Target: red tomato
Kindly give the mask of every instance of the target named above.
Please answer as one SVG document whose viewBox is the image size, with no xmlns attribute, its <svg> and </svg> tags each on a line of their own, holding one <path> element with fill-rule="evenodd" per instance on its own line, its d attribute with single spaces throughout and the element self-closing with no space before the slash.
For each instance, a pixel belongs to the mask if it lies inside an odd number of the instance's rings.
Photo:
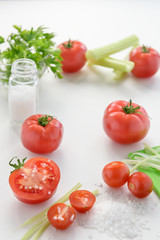
<svg viewBox="0 0 160 240">
<path fill-rule="evenodd" d="M 50 153 L 58 148 L 61 142 L 63 134 L 63 127 L 61 123 L 56 119 L 51 116 L 47 115 L 38 114 L 31 116 L 25 120 L 22 126 L 21 131 L 21 139 L 24 146 L 26 148 L 32 152 L 37 153 L 42 153 L 42 154 L 46 153 Z"/>
<path fill-rule="evenodd" d="M 19 159 L 17 160 L 18 164 L 19 165 L 13 164 L 11 162 L 13 159 L 10 162 L 10 165 L 14 167 L 16 169 L 10 174 L 9 179 L 9 183 L 12 190 L 14 194 L 19 200 L 23 202 L 32 204 L 39 203 L 43 202 L 49 199 L 54 193 L 56 189 L 60 179 L 60 172 L 59 168 L 56 163 L 49 159 L 41 157 L 30 158 L 27 162 L 24 163 L 25 158 L 21 164 Z"/>
<path fill-rule="evenodd" d="M 133 173 L 129 178 L 128 183 L 128 188 L 133 195 L 138 198 L 142 198 L 146 197 L 152 192 L 153 188 L 153 183 L 150 177 L 146 174 L 142 172 L 137 172 Z"/>
<path fill-rule="evenodd" d="M 71 73 L 79 71 L 85 64 L 86 62 L 86 57 L 85 55 L 87 50 L 86 46 L 82 43 L 78 41 L 77 41 L 70 40 L 60 44 L 58 47 L 61 51 L 61 57 L 63 58 L 62 65 L 62 70 L 65 72 Z"/>
<path fill-rule="evenodd" d="M 61 203 L 56 203 L 58 204 L 54 204 L 48 211 L 47 215 L 48 219 L 52 226 L 53 226 L 57 229 L 59 229 L 63 230 L 69 227 L 73 222 L 76 216 L 75 210 L 71 207 L 66 205 L 67 204 Z"/>
<path fill-rule="evenodd" d="M 128 167 L 125 163 L 119 161 L 115 161 L 108 164 L 103 168 L 102 175 L 104 182 L 111 187 L 113 187 L 115 188 L 123 186 L 128 180 L 129 178 L 130 171 Z"/>
<path fill-rule="evenodd" d="M 73 192 L 72 192 L 69 197 L 70 202 L 73 208 L 75 208 L 77 211 L 82 213 L 87 211 L 91 209 L 93 206 L 96 200 L 95 196 L 90 192 L 86 190 L 77 190 Z"/>
<path fill-rule="evenodd" d="M 150 121 L 148 116 L 147 113 L 144 108 L 139 105 L 136 104 L 131 102 L 132 101 L 128 102 L 121 100 L 113 102 L 106 108 L 106 109 L 104 113 L 103 122 L 103 127 L 105 132 L 110 138 L 116 142 L 123 144 L 127 144 L 137 142 L 144 138 L 148 132 L 150 127 Z"/>
<path fill-rule="evenodd" d="M 129 57 L 130 61 L 134 62 L 135 64 L 135 65 L 132 71 L 132 74 L 137 77 L 142 78 L 147 78 L 152 76 L 159 70 L 160 62 L 160 56 L 158 52 L 152 48 L 148 48 L 144 46 L 142 47 L 138 47 L 132 50 Z"/>
</svg>

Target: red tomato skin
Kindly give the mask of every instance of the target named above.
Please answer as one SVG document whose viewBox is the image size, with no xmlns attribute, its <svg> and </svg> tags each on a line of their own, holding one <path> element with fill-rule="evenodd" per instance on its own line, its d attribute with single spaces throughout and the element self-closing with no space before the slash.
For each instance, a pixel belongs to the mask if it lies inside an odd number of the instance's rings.
<svg viewBox="0 0 160 240">
<path fill-rule="evenodd" d="M 38 122 L 38 119 L 44 115 L 40 114 L 37 114 L 32 116 L 31 116 L 24 121 L 21 128 L 21 139 L 23 146 L 29 150 L 29 151 L 40 154 L 50 153 L 56 150 L 59 146 L 62 140 L 63 134 L 63 125 L 56 119 L 55 118 L 45 126 L 41 126 Z"/>
<path fill-rule="evenodd" d="M 153 183 L 150 177 L 146 174 L 142 172 L 136 172 L 131 175 L 130 176 L 128 182 L 128 188 L 129 190 L 135 197 L 140 198 L 144 198 L 146 197 L 152 192 L 153 188 Z"/>
<path fill-rule="evenodd" d="M 56 163 L 49 159 L 41 157 L 36 157 L 28 160 L 21 169 L 16 170 L 10 174 L 9 179 L 9 184 L 16 198 L 22 202 L 29 204 L 38 204 L 48 200 L 49 199 L 53 196 L 56 190 L 60 180 L 60 172 L 59 168 Z M 31 177 L 32 171 L 36 166 L 37 162 L 38 164 L 39 162 L 49 164 L 48 166 L 53 168 L 54 174 L 54 180 L 50 185 L 48 184 L 44 184 L 42 183 L 42 179 L 40 179 L 40 176 L 36 177 L 36 173 L 34 178 Z M 23 188 L 29 181 L 29 185 L 32 186 L 32 190 L 30 190 L 30 192 L 25 191 L 24 188 L 23 189 L 18 188 L 18 183 L 17 183 L 23 174 L 30 175 L 29 180 L 28 182 L 24 180 L 23 179 L 24 186 L 22 183 Z M 38 192 L 38 190 L 34 191 L 33 193 L 34 189 L 34 185 L 38 185 L 39 184 L 43 187 L 44 185 L 43 191 Z M 41 173 L 44 169 L 40 169 Z M 43 174 L 42 172 L 42 176 L 43 178 Z M 50 194 L 47 193 L 50 192 Z"/>
<path fill-rule="evenodd" d="M 96 197 L 90 192 L 86 190 L 77 190 L 73 192 L 72 192 L 69 197 L 70 202 L 72 207 L 77 210 L 77 211 L 81 213 L 85 213 L 85 212 L 90 210 L 93 206 L 96 200 Z M 84 205 L 83 203 L 83 198 L 87 198 L 88 200 Z"/>
<path fill-rule="evenodd" d="M 55 204 L 48 210 L 47 215 L 48 219 L 52 226 L 56 228 L 57 229 L 64 230 L 70 226 L 73 222 L 75 220 L 76 214 L 75 210 L 71 207 L 66 205 L 67 204 L 62 203 L 59 203 Z M 58 219 L 58 215 L 61 215 L 61 218 Z M 64 220 L 61 219 L 63 218 Z M 61 214 L 62 212 L 62 216 Z"/>
<path fill-rule="evenodd" d="M 133 67 L 132 73 L 135 77 L 142 78 L 146 78 L 151 77 L 159 70 L 160 64 L 160 56 L 158 52 L 152 48 L 150 48 L 149 52 L 144 52 L 142 51 L 143 47 L 138 47 L 134 49 L 131 52 L 129 57 L 130 61 L 134 62 L 135 64 L 134 69 Z"/>
<path fill-rule="evenodd" d="M 147 113 L 144 108 L 139 105 L 132 103 L 134 107 L 140 106 L 140 110 L 137 110 L 143 114 L 137 113 L 126 114 L 123 110 L 122 107 L 127 105 L 129 103 L 128 102 L 121 100 L 118 101 L 112 102 L 106 109 L 104 113 L 103 120 L 103 128 L 106 134 L 107 135 L 114 141 L 123 144 L 129 144 L 137 142 L 144 138 L 147 134 L 149 130 L 150 126 L 150 121 Z"/>
<path fill-rule="evenodd" d="M 102 177 L 105 183 L 109 186 L 115 188 L 121 187 L 122 186 L 128 181 L 129 177 L 130 171 L 128 167 L 125 163 L 119 161 L 115 161 L 110 163 L 106 165 L 105 165 L 102 171 Z"/>
<path fill-rule="evenodd" d="M 61 57 L 63 58 L 62 63 L 62 70 L 67 73 L 71 73 L 79 71 L 85 64 L 86 62 L 86 55 L 85 55 L 87 50 L 86 46 L 82 43 L 78 41 L 71 41 L 71 43 L 73 43 L 72 47 L 70 48 L 65 47 L 63 44 L 67 44 L 67 40 L 66 42 L 60 44 L 58 47 L 61 51 Z"/>
</svg>

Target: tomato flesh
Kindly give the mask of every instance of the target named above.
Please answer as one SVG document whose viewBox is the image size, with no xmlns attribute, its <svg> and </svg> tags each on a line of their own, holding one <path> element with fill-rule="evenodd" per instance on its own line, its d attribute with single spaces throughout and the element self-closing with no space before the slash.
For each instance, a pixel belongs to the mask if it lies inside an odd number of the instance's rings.
<svg viewBox="0 0 160 240">
<path fill-rule="evenodd" d="M 52 226 L 56 228 L 57 229 L 63 230 L 67 228 L 73 223 L 76 216 L 75 210 L 71 207 L 66 205 L 67 204 L 61 203 L 56 203 L 58 204 L 54 204 L 48 211 L 47 215 L 48 219 Z"/>
<path fill-rule="evenodd" d="M 27 161 L 21 169 L 16 170 L 10 174 L 9 181 L 9 183 L 15 196 L 21 201 L 27 203 L 33 204 L 36 203 L 40 203 L 45 201 L 49 199 L 54 193 L 58 185 L 60 178 L 60 171 L 58 166 L 51 160 L 46 158 L 38 157 L 37 158 L 33 158 Z"/>
<path fill-rule="evenodd" d="M 70 202 L 73 208 L 75 208 L 77 211 L 82 213 L 87 211 L 90 210 L 93 206 L 96 200 L 96 197 L 90 192 L 86 190 L 75 190 L 77 191 L 72 192 L 69 197 Z"/>
<path fill-rule="evenodd" d="M 111 187 L 115 188 L 123 186 L 128 180 L 129 178 L 130 171 L 128 167 L 125 163 L 118 161 L 114 161 L 116 162 L 112 162 L 104 166 L 103 170 L 102 171 L 102 176 L 105 183 Z"/>
<path fill-rule="evenodd" d="M 128 184 L 128 188 L 129 190 L 135 197 L 140 198 L 144 198 L 146 197 L 152 192 L 153 188 L 153 183 L 150 177 L 146 174 L 142 172 L 135 172 L 129 177 Z"/>
</svg>

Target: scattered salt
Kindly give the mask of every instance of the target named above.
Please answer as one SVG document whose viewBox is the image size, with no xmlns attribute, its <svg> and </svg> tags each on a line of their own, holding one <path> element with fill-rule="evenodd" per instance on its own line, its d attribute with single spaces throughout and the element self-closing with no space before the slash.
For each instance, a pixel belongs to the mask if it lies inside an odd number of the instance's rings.
<svg viewBox="0 0 160 240">
<path fill-rule="evenodd" d="M 143 230 L 150 230 L 147 224 L 147 220 L 142 219 L 142 216 L 145 216 L 148 202 L 147 198 L 142 200 L 143 199 L 137 199 L 132 196 L 125 188 L 117 189 L 107 188 L 107 190 L 101 192 L 97 199 L 96 203 L 91 211 L 90 211 L 85 214 L 77 215 L 77 221 L 79 225 L 85 228 L 90 229 L 94 229 L 101 233 L 107 233 L 107 236 L 112 239 L 125 240 L 131 239 L 130 240 L 134 239 L 139 240 L 143 235 Z"/>
</svg>

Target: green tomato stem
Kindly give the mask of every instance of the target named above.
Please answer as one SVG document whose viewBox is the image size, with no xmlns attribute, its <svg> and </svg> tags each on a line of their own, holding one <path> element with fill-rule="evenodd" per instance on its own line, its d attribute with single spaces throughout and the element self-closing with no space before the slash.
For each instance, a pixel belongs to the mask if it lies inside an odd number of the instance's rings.
<svg viewBox="0 0 160 240">
<path fill-rule="evenodd" d="M 92 61 L 96 61 L 100 59 L 102 59 L 109 55 L 116 53 L 125 49 L 131 46 L 134 46 L 138 44 L 139 40 L 137 36 L 136 35 L 132 35 L 119 41 L 102 47 L 90 50 L 87 51 L 86 56 L 88 60 Z"/>
</svg>

